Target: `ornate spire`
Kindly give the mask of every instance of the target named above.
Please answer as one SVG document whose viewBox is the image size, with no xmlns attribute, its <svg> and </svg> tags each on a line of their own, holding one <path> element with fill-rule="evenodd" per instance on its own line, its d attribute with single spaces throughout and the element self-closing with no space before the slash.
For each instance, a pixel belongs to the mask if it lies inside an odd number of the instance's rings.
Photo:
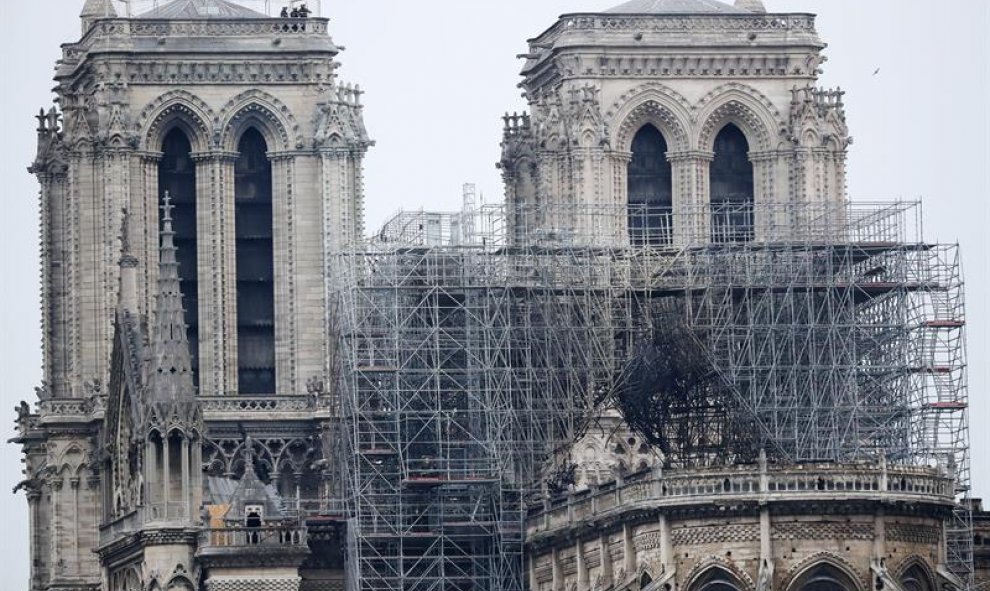
<svg viewBox="0 0 990 591">
<path fill-rule="evenodd" d="M 187 338 L 175 245 L 171 214 L 174 207 L 167 191 L 162 204 L 163 222 L 161 237 L 156 319 L 153 336 L 149 385 L 149 396 L 152 401 L 178 401 L 195 399 L 191 358 Z"/>
</svg>

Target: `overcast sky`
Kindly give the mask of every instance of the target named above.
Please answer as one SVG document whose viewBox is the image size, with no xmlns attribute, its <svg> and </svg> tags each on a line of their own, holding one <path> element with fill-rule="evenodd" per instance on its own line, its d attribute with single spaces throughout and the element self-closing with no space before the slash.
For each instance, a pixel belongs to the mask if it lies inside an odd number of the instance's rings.
<svg viewBox="0 0 990 591">
<path fill-rule="evenodd" d="M 979 0 L 765 0 L 770 11 L 816 12 L 820 34 L 829 45 L 822 84 L 847 89 L 846 105 L 854 142 L 850 151 L 849 190 L 853 200 L 923 199 L 927 239 L 962 243 L 967 280 L 972 432 L 975 494 L 990 496 L 990 408 L 986 394 L 988 381 L 990 266 L 990 156 L 988 119 L 990 60 L 986 32 L 990 27 L 990 2 Z M 603 10 L 619 0 L 510 0 L 458 2 L 451 0 L 322 0 L 335 42 L 348 48 L 340 57 L 342 78 L 366 89 L 366 122 L 377 143 L 366 160 L 369 229 L 400 208 L 458 208 L 462 183 L 475 182 L 488 201 L 500 200 L 502 193 L 497 169 L 502 112 L 524 108 L 516 85 L 525 41 L 545 29 L 563 12 Z M 0 56 L 3 82 L 0 97 L 0 287 L 0 432 L 4 440 L 13 435 L 13 408 L 19 400 L 33 400 L 33 387 L 40 382 L 37 182 L 25 171 L 35 152 L 35 112 L 50 105 L 53 66 L 60 53 L 59 44 L 78 39 L 80 0 L 0 0 Z M 8 494 L 21 475 L 17 447 L 0 445 L 0 511 L 5 535 L 0 536 L 0 553 L 4 558 L 3 589 L 20 589 L 28 577 L 26 499 Z"/>
</svg>

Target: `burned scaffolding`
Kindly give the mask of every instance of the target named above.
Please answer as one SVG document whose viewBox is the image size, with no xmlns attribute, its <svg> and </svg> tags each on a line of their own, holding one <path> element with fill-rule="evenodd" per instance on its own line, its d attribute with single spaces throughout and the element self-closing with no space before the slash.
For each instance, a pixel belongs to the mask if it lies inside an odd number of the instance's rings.
<svg viewBox="0 0 990 591">
<path fill-rule="evenodd" d="M 919 209 L 915 204 L 766 204 L 739 209 L 651 210 L 549 204 L 534 208 L 472 207 L 459 214 L 408 213 L 397 216 L 363 247 L 332 256 L 329 274 L 337 305 L 334 326 L 340 345 L 334 362 L 340 377 L 340 479 L 348 507 L 349 582 L 366 591 L 429 589 L 523 589 L 524 508 L 553 489 L 554 470 L 603 405 L 658 403 L 668 410 L 652 424 L 666 464 L 675 468 L 753 462 L 761 451 L 779 463 L 886 461 L 941 466 L 955 475 L 961 501 L 969 489 L 962 283 L 956 247 L 926 244 L 920 234 Z M 701 368 L 688 396 L 677 388 L 643 387 L 642 375 L 657 358 L 657 335 L 673 327 L 682 332 Z M 950 568 L 965 579 L 971 574 L 970 518 L 962 501 L 948 531 Z"/>
</svg>

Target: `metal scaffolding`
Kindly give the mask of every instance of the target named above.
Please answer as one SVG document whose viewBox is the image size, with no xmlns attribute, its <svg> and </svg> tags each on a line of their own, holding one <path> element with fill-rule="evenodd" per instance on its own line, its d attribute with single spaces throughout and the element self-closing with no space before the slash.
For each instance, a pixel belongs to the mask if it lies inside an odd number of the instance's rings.
<svg viewBox="0 0 990 591">
<path fill-rule="evenodd" d="M 969 489 L 962 285 L 956 247 L 923 243 L 916 204 L 882 204 L 774 204 L 679 210 L 548 204 L 528 209 L 486 204 L 454 214 L 418 212 L 398 214 L 366 245 L 333 256 L 328 275 L 335 301 L 341 424 L 339 463 L 348 510 L 349 580 L 354 589 L 372 591 L 428 589 L 523 589 L 524 507 L 549 492 L 553 467 L 622 384 L 638 347 L 677 315 L 717 376 L 708 408 L 754 428 L 745 446 L 717 429 L 692 431 L 665 460 L 676 467 L 752 461 L 758 449 L 780 462 L 877 460 L 941 466 L 957 475 L 961 502 Z M 949 529 L 950 567 L 965 579 L 971 575 L 969 504 L 962 501 Z"/>
</svg>

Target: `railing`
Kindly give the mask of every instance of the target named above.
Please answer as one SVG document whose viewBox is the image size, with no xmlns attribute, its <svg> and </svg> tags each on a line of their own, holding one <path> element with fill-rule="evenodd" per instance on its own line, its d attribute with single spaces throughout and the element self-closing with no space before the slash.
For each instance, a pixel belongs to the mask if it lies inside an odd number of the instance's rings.
<svg viewBox="0 0 990 591">
<path fill-rule="evenodd" d="M 257 547 L 262 548 L 303 548 L 307 547 L 307 530 L 304 526 L 290 525 L 280 525 L 278 526 L 214 528 L 204 530 L 200 534 L 200 547 L 205 550 L 212 549 L 241 549 Z"/>
<path fill-rule="evenodd" d="M 265 35 L 282 36 L 328 37 L 328 19 L 311 17 L 304 19 L 265 18 L 245 19 L 201 19 L 187 20 L 119 18 L 100 19 L 86 34 L 82 40 L 83 44 L 98 40 L 119 39 L 149 37 L 154 38 L 177 37 L 199 37 L 206 38 L 229 37 L 256 37 Z"/>
<path fill-rule="evenodd" d="M 543 533 L 576 524 L 596 515 L 634 510 L 719 502 L 772 502 L 776 500 L 810 498 L 843 502 L 853 499 L 893 499 L 911 502 L 925 502 L 950 506 L 954 504 L 954 480 L 934 468 L 914 467 L 900 467 L 885 469 L 880 465 L 801 465 L 763 471 L 755 466 L 744 466 L 732 469 L 673 472 L 647 471 L 636 474 L 621 482 L 610 482 L 589 490 L 573 493 L 550 500 L 543 507 L 531 509 L 529 513 L 529 535 Z"/>
</svg>

